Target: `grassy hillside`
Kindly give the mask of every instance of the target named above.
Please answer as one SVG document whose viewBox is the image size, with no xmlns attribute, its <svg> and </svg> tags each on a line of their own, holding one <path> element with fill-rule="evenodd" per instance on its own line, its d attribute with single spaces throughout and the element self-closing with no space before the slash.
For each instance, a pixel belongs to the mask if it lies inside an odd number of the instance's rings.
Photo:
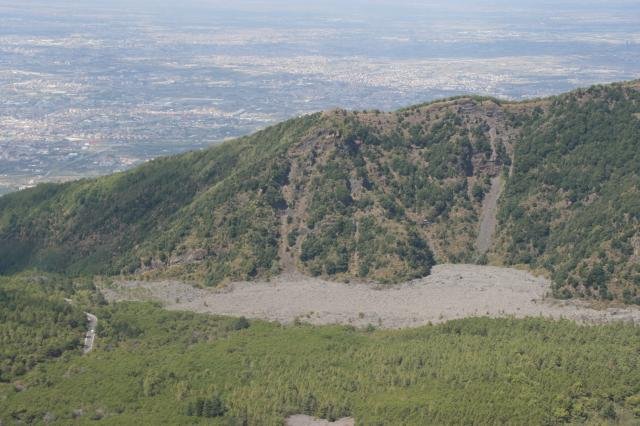
<svg viewBox="0 0 640 426">
<path fill-rule="evenodd" d="M 349 327 L 282 326 L 260 322 L 167 311 L 153 304 L 127 303 L 101 306 L 77 294 L 87 291 L 72 285 L 72 298 L 98 316 L 98 339 L 93 353 L 82 357 L 78 348 L 47 359 L 28 372 L 22 371 L 0 378 L 0 420 L 6 424 L 89 424 L 101 419 L 101 424 L 165 424 L 280 425 L 289 414 L 306 413 L 328 419 L 350 415 L 365 425 L 508 424 L 635 424 L 640 415 L 640 354 L 636 343 L 640 340 L 640 330 L 633 325 L 579 326 L 571 322 L 536 319 L 523 320 L 475 318 L 405 331 L 356 330 Z M 29 310 L 49 316 L 57 311 L 54 304 L 30 305 Z M 16 312 L 4 300 L 0 298 L 0 312 Z M 30 356 L 29 347 L 17 348 L 16 358 Z M 44 297 L 48 289 L 30 290 Z M 7 281 L 0 282 L 0 290 L 7 290 Z"/>
<path fill-rule="evenodd" d="M 391 113 L 333 111 L 295 119 L 208 150 L 155 160 L 131 171 L 102 178 L 59 185 L 44 185 L 0 198 L 0 273 L 11 273 L 28 268 L 77 274 L 121 274 L 172 275 L 212 285 L 225 281 L 261 277 L 296 268 L 313 275 L 326 275 L 340 280 L 357 279 L 396 282 L 429 274 L 433 262 L 492 262 L 498 264 L 522 264 L 546 270 L 554 279 L 558 296 L 580 295 L 640 303 L 639 151 L 640 132 L 638 83 L 592 88 L 552 98 L 521 103 L 502 103 L 492 99 L 463 97 L 421 105 Z M 487 257 L 475 251 L 483 196 L 489 190 L 491 179 L 501 176 L 506 188 L 499 202 L 497 237 Z"/>
</svg>

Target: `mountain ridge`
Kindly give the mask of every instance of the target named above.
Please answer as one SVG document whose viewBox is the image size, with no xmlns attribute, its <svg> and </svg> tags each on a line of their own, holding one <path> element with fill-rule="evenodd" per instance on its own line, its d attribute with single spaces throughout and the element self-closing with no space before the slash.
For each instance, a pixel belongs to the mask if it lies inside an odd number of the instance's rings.
<svg viewBox="0 0 640 426">
<path fill-rule="evenodd" d="M 547 272 L 554 279 L 556 296 L 614 298 L 638 303 L 640 237 L 638 195 L 639 182 L 640 80 L 584 89 L 548 98 L 516 102 L 469 96 L 452 98 L 409 107 L 393 112 L 332 110 L 297 118 L 206 150 L 157 159 L 133 170 L 105 177 L 62 184 L 48 184 L 0 197 L 0 274 L 31 268 L 75 274 L 133 274 L 155 276 L 179 276 L 213 285 L 226 281 L 264 277 L 295 269 L 340 280 L 361 279 L 389 283 L 425 276 L 436 262 L 473 262 L 509 265 L 520 264 Z M 496 235 L 486 255 L 475 249 L 483 198 L 496 178 L 504 180 L 504 189 L 498 202 Z"/>
</svg>

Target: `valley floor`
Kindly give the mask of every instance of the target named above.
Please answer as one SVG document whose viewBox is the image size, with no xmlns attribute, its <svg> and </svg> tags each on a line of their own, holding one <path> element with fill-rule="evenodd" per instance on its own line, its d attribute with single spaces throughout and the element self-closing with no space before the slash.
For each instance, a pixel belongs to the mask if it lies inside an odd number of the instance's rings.
<svg viewBox="0 0 640 426">
<path fill-rule="evenodd" d="M 548 296 L 550 285 L 547 280 L 520 270 L 489 266 L 444 264 L 436 266 L 429 277 L 393 286 L 376 286 L 368 284 L 346 284 L 308 277 L 295 273 L 284 274 L 268 282 L 238 282 L 221 289 L 201 289 L 176 281 L 122 281 L 101 290 L 109 300 L 153 300 L 161 302 L 167 309 L 253 318 L 289 323 L 299 321 L 315 324 L 348 324 L 356 326 L 372 325 L 384 328 L 404 328 L 475 316 L 503 317 L 508 316 L 521 317 L 540 316 L 552 318 L 564 318 L 588 324 L 622 321 L 640 323 L 640 309 L 628 307 L 596 309 L 581 301 L 559 301 Z"/>
</svg>

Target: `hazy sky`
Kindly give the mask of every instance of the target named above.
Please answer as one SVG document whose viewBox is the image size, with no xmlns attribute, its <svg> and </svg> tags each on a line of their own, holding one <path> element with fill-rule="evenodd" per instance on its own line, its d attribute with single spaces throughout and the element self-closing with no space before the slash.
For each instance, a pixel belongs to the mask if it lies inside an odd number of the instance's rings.
<svg viewBox="0 0 640 426">
<path fill-rule="evenodd" d="M 640 2 L 636 0 L 500 0 L 481 1 L 461 0 L 426 0 L 422 1 L 408 0 L 324 0 L 316 1 L 294 0 L 123 0 L 23 0 L 19 2 L 0 0 L 0 5 L 21 3 L 25 5 L 35 5 L 40 4 L 48 6 L 63 5 L 72 5 L 78 8 L 117 8 L 121 10 L 159 12 L 222 10 L 266 13 L 264 12 L 286 12 L 340 15 L 360 15 L 364 16 L 396 14 L 406 13 L 410 11 L 421 13 L 445 11 L 451 13 L 460 12 L 465 14 L 475 12 L 511 13 L 521 11 L 535 11 L 540 14 L 549 15 L 570 12 L 580 13 L 597 11 L 606 15 L 614 13 L 640 14 Z"/>
</svg>

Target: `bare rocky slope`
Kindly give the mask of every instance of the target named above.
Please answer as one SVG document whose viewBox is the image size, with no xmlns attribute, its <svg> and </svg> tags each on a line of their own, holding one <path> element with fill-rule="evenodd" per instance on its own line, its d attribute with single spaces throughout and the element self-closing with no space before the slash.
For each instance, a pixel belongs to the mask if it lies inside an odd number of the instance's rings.
<svg viewBox="0 0 640 426">
<path fill-rule="evenodd" d="M 295 119 L 204 151 L 156 160 L 130 171 L 102 178 L 44 186 L 0 197 L 0 273 L 6 274 L 30 268 L 78 274 L 131 275 L 150 278 L 174 277 L 212 286 L 240 280 L 258 280 L 296 271 L 341 282 L 357 280 L 396 283 L 427 276 L 435 263 L 521 264 L 552 276 L 556 297 L 583 296 L 640 303 L 640 148 L 640 94 L 637 81 L 582 90 L 551 98 L 515 103 L 475 97 L 462 97 L 420 105 L 394 112 L 335 110 Z"/>
</svg>

